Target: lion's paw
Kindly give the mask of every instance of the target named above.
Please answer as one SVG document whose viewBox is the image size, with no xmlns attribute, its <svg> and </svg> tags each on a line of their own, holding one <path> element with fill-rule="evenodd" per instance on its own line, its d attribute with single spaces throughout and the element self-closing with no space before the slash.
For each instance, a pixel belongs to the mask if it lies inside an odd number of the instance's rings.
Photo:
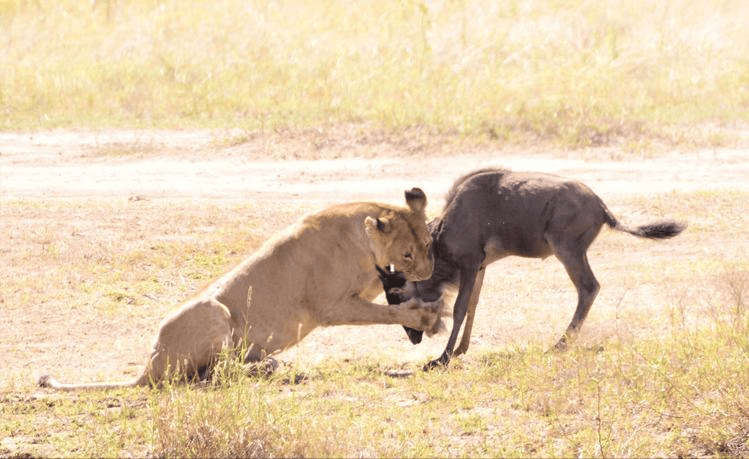
<svg viewBox="0 0 749 459">
<path fill-rule="evenodd" d="M 427 336 L 431 336 L 446 328 L 441 319 L 442 311 L 444 307 L 444 300 L 441 298 L 432 302 L 425 302 L 416 298 L 412 298 L 403 305 L 409 309 L 418 311 L 420 318 L 420 325 L 417 329 L 424 330 L 427 334 Z"/>
<path fill-rule="evenodd" d="M 424 307 L 428 309 L 433 310 L 437 317 L 430 327 L 424 330 L 428 337 L 431 337 L 447 329 L 442 319 L 443 311 L 445 303 L 443 297 L 441 297 L 437 300 L 432 302 L 427 302 L 423 303 Z"/>
</svg>

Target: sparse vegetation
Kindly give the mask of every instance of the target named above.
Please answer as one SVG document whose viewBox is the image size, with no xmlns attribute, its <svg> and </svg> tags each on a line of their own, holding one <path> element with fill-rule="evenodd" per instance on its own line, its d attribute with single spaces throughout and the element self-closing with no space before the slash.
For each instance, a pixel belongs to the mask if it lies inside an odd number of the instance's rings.
<svg viewBox="0 0 749 459">
<path fill-rule="evenodd" d="M 601 351 L 578 347 L 567 353 L 546 353 L 537 348 L 482 353 L 470 363 L 463 362 L 444 371 L 420 373 L 408 378 L 389 378 L 381 361 L 327 362 L 300 378 L 296 369 L 284 368 L 268 379 L 247 378 L 234 371 L 206 386 L 175 386 L 145 394 L 141 391 L 83 394 L 68 400 L 71 396 L 22 400 L 3 397 L 4 434 L 10 438 L 33 436 L 40 422 L 52 431 L 68 433 L 45 439 L 57 456 L 112 456 L 135 451 L 157 457 L 500 457 L 614 457 L 697 456 L 744 457 L 749 451 L 749 397 L 745 389 L 749 383 L 749 323 L 745 314 L 740 324 L 714 323 L 710 327 L 635 343 L 605 342 Z"/>
<path fill-rule="evenodd" d="M 385 368 L 374 362 L 331 363 L 319 368 L 297 387 L 282 372 L 269 381 L 236 385 L 217 391 L 180 389 L 168 396 L 154 395 L 160 401 L 155 428 L 158 454 L 203 457 L 243 454 L 249 456 L 362 457 L 444 456 L 519 457 L 600 456 L 619 457 L 719 455 L 736 455 L 739 450 L 729 451 L 736 441 L 744 439 L 749 399 L 743 389 L 749 368 L 743 351 L 731 339 L 746 335 L 746 329 L 720 329 L 631 345 L 609 342 L 601 353 L 580 348 L 566 354 L 546 354 L 540 348 L 484 353 L 476 362 L 429 374 L 419 373 L 408 379 L 393 379 L 383 375 Z M 192 451 L 186 438 L 194 438 L 206 450 Z M 731 335 L 730 345 L 722 335 Z"/>
<path fill-rule="evenodd" d="M 0 180 L 0 346 L 5 362 L 0 389 L 0 457 L 497 457 L 749 457 L 749 221 L 746 189 L 692 188 L 658 195 L 616 195 L 607 202 L 689 222 L 689 229 L 672 245 L 655 248 L 612 233 L 600 237 L 589 254 L 603 287 L 579 342 L 566 353 L 545 352 L 567 323 L 574 291 L 562 269 L 508 259 L 485 285 L 477 320 L 493 321 L 468 354 L 440 372 L 418 372 L 423 361 L 407 360 L 394 344 L 381 356 L 360 336 L 334 335 L 335 357 L 306 356 L 285 362 L 272 377 L 248 376 L 236 360 L 223 360 L 213 381 L 197 385 L 170 384 L 162 389 L 54 394 L 32 386 L 40 371 L 59 370 L 61 379 L 101 380 L 138 372 L 159 321 L 185 299 L 257 247 L 266 238 L 333 195 L 316 198 L 297 194 L 285 201 L 119 196 L 21 194 L 8 198 Z M 0 0 L 0 130 L 145 128 L 217 130 L 213 144 L 189 155 L 233 154 L 232 160 L 320 159 L 359 154 L 380 159 L 397 146 L 399 162 L 409 153 L 464 152 L 473 141 L 487 146 L 498 163 L 504 151 L 492 145 L 579 150 L 569 154 L 584 160 L 649 158 L 666 149 L 718 148 L 749 145 L 749 3 L 743 0 L 548 1 L 420 0 L 395 2 L 190 0 Z M 102 141 L 60 154 L 65 166 L 110 162 L 129 164 L 145 158 L 186 154 L 189 137 L 167 147 L 147 136 L 141 141 Z M 1 151 L 3 180 L 17 159 L 30 168 L 38 165 L 13 152 Z M 342 336 L 370 352 L 355 360 L 337 355 L 351 345 Z M 730 165 L 746 164 L 746 154 L 737 153 Z"/>
<path fill-rule="evenodd" d="M 19 451 L 48 456 L 255 457 L 404 457 L 465 456 L 550 457 L 567 456 L 610 457 L 693 456 L 744 457 L 749 448 L 749 314 L 747 299 L 749 267 L 741 257 L 718 260 L 720 249 L 710 244 L 697 261 L 685 256 L 691 245 L 716 236 L 713 229 L 725 218 L 717 212 L 699 212 L 708 204 L 734 215 L 747 202 L 745 193 L 714 194 L 699 192 L 667 195 L 650 203 L 672 210 L 676 216 L 693 214 L 704 223 L 683 235 L 681 255 L 647 254 L 653 264 L 637 265 L 638 253 L 609 257 L 600 263 L 617 273 L 608 291 L 632 278 L 627 295 L 649 294 L 648 285 L 669 285 L 676 293 L 664 293 L 648 300 L 651 308 L 672 308 L 671 323 L 638 315 L 612 318 L 621 324 L 589 325 L 591 335 L 602 328 L 605 336 L 595 336 L 563 353 L 547 353 L 542 336 L 509 339 L 510 345 L 476 349 L 444 371 L 418 372 L 420 365 L 399 363 L 397 355 L 376 355 L 354 360 L 330 359 L 314 365 L 286 363 L 271 377 L 247 376 L 235 360 L 223 361 L 213 381 L 200 385 L 167 385 L 164 389 L 60 394 L 27 391 L 33 377 L 23 371 L 0 391 L 2 454 Z M 218 274 L 272 229 L 262 226 L 262 212 L 243 204 L 232 204 L 232 212 L 256 216 L 241 223 L 222 215 L 228 205 L 205 206 L 199 215 L 190 213 L 189 204 L 136 203 L 150 228 L 149 238 L 141 238 L 122 215 L 110 233 L 89 232 L 90 244 L 76 245 L 75 231 L 38 225 L 45 219 L 59 219 L 55 213 L 78 215 L 78 231 L 115 209 L 96 201 L 57 203 L 50 214 L 37 212 L 39 202 L 4 203 L 3 211 L 25 214 L 41 236 L 11 250 L 10 266 L 31 254 L 52 258 L 37 263 L 50 269 L 37 278 L 22 278 L 22 265 L 4 271 L 4 308 L 23 306 L 22 291 L 36 290 L 37 300 L 58 307 L 68 304 L 71 279 L 98 279 L 76 298 L 108 313 L 103 323 L 147 315 L 147 321 L 157 321 L 178 300 L 198 288 L 190 272 L 203 272 L 207 278 Z M 621 240 L 613 232 L 599 238 L 594 257 L 621 252 Z M 484 307 L 491 310 L 492 296 L 514 285 L 488 282 Z M 405 379 L 391 376 L 392 365 L 417 371 Z M 526 276 L 535 286 L 556 289 L 542 275 Z M 593 313 L 607 319 L 607 300 Z M 74 270 L 55 271 L 63 257 Z M 120 257 L 109 251 L 111 240 L 118 240 Z M 522 309 L 535 299 L 512 298 Z M 116 338 L 100 339 L 96 346 L 110 347 Z M 207 232 L 206 222 L 212 218 L 221 223 Z M 3 226 L 5 234 L 17 234 L 17 226 Z M 106 350 L 94 348 L 95 355 L 107 355 Z M 57 250 L 49 251 L 49 240 L 54 240 Z M 628 330 L 609 332 L 627 323 Z M 62 281 L 61 288 L 42 287 Z M 96 364 L 88 372 L 96 379 Z M 743 226 L 747 216 L 736 217 Z M 140 343 L 123 343 L 130 348 Z"/>
<path fill-rule="evenodd" d="M 42 129 L 58 127 L 240 127 L 252 132 L 289 128 L 302 129 L 352 123 L 367 129 L 401 132 L 413 129 L 507 143 L 547 142 L 568 147 L 621 145 L 631 150 L 650 150 L 654 145 L 723 146 L 748 141 L 740 131 L 749 123 L 749 59 L 744 51 L 749 40 L 749 7 L 743 0 L 647 2 L 574 0 L 569 2 L 456 0 L 450 1 L 367 2 L 352 8 L 349 2 L 253 1 L 226 0 L 198 3 L 187 0 L 104 0 L 91 2 L 3 0 L 0 4 L 0 107 L 3 129 Z"/>
</svg>

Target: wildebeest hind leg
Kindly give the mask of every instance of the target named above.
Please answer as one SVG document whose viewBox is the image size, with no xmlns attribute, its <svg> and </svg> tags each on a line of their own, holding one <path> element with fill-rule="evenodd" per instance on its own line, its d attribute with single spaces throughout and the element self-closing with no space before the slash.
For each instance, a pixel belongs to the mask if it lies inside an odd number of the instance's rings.
<svg viewBox="0 0 749 459">
<path fill-rule="evenodd" d="M 485 268 L 482 268 L 477 274 L 472 293 L 468 304 L 466 320 L 465 323 L 462 337 L 460 342 L 453 354 L 455 357 L 465 353 L 468 349 L 470 340 L 475 313 L 483 283 Z"/>
<path fill-rule="evenodd" d="M 569 342 L 579 330 L 586 318 L 599 290 L 600 286 L 595 277 L 590 267 L 585 250 L 581 253 L 577 250 L 558 250 L 556 253 L 557 258 L 561 261 L 577 290 L 578 296 L 578 303 L 573 317 L 565 333 L 555 345 L 555 349 L 565 349 Z"/>
</svg>

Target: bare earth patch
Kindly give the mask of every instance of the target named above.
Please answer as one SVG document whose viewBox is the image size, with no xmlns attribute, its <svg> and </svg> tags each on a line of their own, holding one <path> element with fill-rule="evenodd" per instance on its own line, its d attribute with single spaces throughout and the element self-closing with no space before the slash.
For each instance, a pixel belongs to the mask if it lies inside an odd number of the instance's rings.
<svg viewBox="0 0 749 459">
<path fill-rule="evenodd" d="M 474 146 L 435 139 L 373 137 L 345 130 L 254 136 L 238 132 L 194 131 L 128 131 L 0 133 L 0 306 L 3 312 L 0 347 L 4 362 L 0 386 L 9 397 L 34 398 L 36 376 L 51 372 L 67 382 L 130 378 L 139 371 L 161 319 L 210 280 L 256 249 L 265 239 L 309 211 L 344 201 L 373 200 L 401 203 L 403 189 L 421 186 L 430 198 L 429 215 L 437 215 L 450 184 L 461 174 L 487 165 L 550 172 L 577 178 L 596 191 L 623 222 L 636 223 L 667 216 L 687 221 L 691 228 L 674 240 L 654 243 L 603 230 L 588 256 L 603 288 L 579 337 L 582 345 L 596 346 L 610 339 L 629 340 L 666 333 L 673 327 L 701 323 L 718 300 L 712 296 L 718 283 L 725 282 L 735 270 L 744 272 L 749 254 L 749 218 L 746 214 L 746 198 L 749 194 L 749 152 L 740 150 L 680 151 L 645 159 L 605 149 L 570 152 L 509 151 L 490 146 Z M 553 344 L 574 312 L 575 292 L 557 260 L 505 259 L 488 268 L 469 353 L 460 359 L 471 359 L 477 349 Z M 443 334 L 412 347 L 400 326 L 322 328 L 277 358 L 289 365 L 308 366 L 329 358 L 354 358 L 374 354 L 391 362 L 395 373 L 407 372 L 441 353 L 447 337 Z M 9 445 L 0 445 L 0 452 L 15 450 Z"/>
<path fill-rule="evenodd" d="M 54 132 L 0 135 L 1 254 L 4 265 L 0 303 L 7 312 L 0 343 L 8 371 L 3 372 L 2 381 L 47 371 L 64 375 L 88 374 L 108 378 L 134 374 L 162 317 L 209 279 L 163 294 L 157 307 L 125 307 L 103 315 L 80 303 L 80 286 L 97 282 L 96 277 L 74 278 L 65 285 L 43 282 L 45 292 L 26 290 L 22 277 L 37 278 L 66 269 L 64 256 L 41 256 L 50 250 L 91 251 L 90 257 L 115 257 L 139 244 L 181 238 L 168 230 L 198 219 L 202 227 L 180 237 L 189 240 L 233 222 L 252 221 L 252 242 L 230 257 L 234 262 L 257 247 L 263 240 L 308 211 L 348 200 L 379 200 L 400 203 L 403 189 L 421 186 L 430 198 L 429 214 L 437 215 L 450 184 L 461 174 L 480 167 L 495 166 L 552 172 L 577 178 L 591 186 L 625 222 L 672 216 L 696 224 L 687 209 L 649 208 L 675 193 L 734 191 L 749 193 L 749 152 L 725 150 L 667 154 L 653 158 L 612 159 L 616 153 L 604 150 L 573 152 L 508 152 L 488 146 L 451 147 L 453 152 L 436 143 L 364 137 L 344 131 L 329 139 L 318 133 L 239 138 L 236 133 L 208 131 L 132 131 Z M 509 258 L 490 267 L 472 347 L 555 340 L 574 310 L 574 291 L 557 260 L 536 261 Z M 703 255 L 731 260 L 747 256 L 746 227 L 746 216 L 724 215 L 736 219 L 729 234 L 717 234 L 717 241 L 695 241 L 689 233 L 666 243 L 654 244 L 604 231 L 592 249 L 591 262 L 603 287 L 581 338 L 595 341 L 592 335 L 612 330 L 596 330 L 602 314 L 638 315 L 640 310 L 654 307 L 653 294 L 673 302 L 688 294 L 655 279 L 643 287 L 627 277 L 628 268 L 670 259 L 683 264 Z M 318 331 L 281 357 L 311 364 L 329 356 L 381 352 L 394 361 L 423 359 L 440 351 L 444 335 L 412 349 L 397 327 L 367 327 L 352 333 L 343 327 Z M 157 298 L 151 291 L 131 291 L 132 297 Z M 620 245 L 623 252 L 612 254 L 602 245 Z M 252 215 L 232 214 L 231 209 L 248 209 Z M 56 301 L 55 306 L 37 302 L 40 297 Z M 163 283 L 180 283 L 179 279 L 163 279 Z M 25 386 L 34 380 L 17 381 Z"/>
</svg>

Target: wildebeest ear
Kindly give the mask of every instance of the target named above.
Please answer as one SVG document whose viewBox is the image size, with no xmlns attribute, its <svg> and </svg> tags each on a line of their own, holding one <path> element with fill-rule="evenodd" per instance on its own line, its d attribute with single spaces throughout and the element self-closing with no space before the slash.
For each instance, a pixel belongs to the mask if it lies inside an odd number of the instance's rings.
<svg viewBox="0 0 749 459">
<path fill-rule="evenodd" d="M 427 199 L 425 193 L 419 187 L 415 187 L 410 190 L 405 190 L 405 196 L 406 202 L 408 206 L 413 212 L 418 213 L 425 213 L 425 209 L 427 204 Z"/>
<path fill-rule="evenodd" d="M 377 231 L 385 233 L 389 232 L 391 228 L 390 222 L 385 218 L 378 218 L 376 219 L 368 216 L 365 220 L 365 226 L 366 232 L 370 235 Z"/>
</svg>

